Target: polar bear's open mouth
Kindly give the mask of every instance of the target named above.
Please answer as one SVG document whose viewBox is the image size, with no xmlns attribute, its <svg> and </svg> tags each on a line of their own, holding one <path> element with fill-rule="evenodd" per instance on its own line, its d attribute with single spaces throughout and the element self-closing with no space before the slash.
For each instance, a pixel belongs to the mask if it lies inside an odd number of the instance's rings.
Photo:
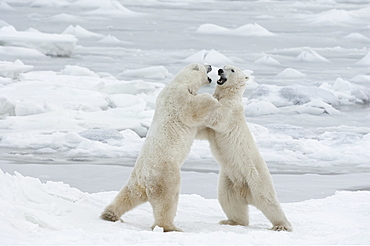
<svg viewBox="0 0 370 246">
<path fill-rule="evenodd" d="M 220 76 L 219 80 L 217 80 L 217 84 L 219 85 L 223 85 L 227 80 L 227 79 L 224 73 L 223 69 L 219 69 L 218 71 L 218 75 Z"/>
</svg>

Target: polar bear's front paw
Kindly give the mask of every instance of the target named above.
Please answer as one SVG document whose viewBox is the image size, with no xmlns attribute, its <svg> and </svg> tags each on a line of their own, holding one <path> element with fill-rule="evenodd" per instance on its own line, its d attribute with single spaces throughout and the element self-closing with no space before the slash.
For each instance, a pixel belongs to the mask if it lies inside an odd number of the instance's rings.
<svg viewBox="0 0 370 246">
<path fill-rule="evenodd" d="M 105 220 L 115 222 L 119 220 L 120 220 L 120 216 L 119 218 L 113 211 L 111 211 L 107 210 L 109 211 L 104 211 L 101 215 L 100 217 Z"/>
<path fill-rule="evenodd" d="M 234 226 L 236 225 L 247 226 L 247 225 L 246 223 L 242 223 L 231 220 L 221 220 L 219 223 L 219 224 L 224 225 L 230 225 Z"/>
</svg>

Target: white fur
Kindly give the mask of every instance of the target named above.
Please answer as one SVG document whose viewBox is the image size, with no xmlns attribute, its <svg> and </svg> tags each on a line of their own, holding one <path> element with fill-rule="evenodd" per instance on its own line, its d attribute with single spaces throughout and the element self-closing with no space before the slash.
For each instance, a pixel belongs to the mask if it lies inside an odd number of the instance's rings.
<svg viewBox="0 0 370 246">
<path fill-rule="evenodd" d="M 247 226 L 249 223 L 248 208 L 249 204 L 253 205 L 260 209 L 273 225 L 273 230 L 284 230 L 291 231 L 292 228 L 279 204 L 273 185 L 272 179 L 267 166 L 260 154 L 245 120 L 242 104 L 242 98 L 246 85 L 247 78 L 240 69 L 232 66 L 225 66 L 223 69 L 223 76 L 228 80 L 222 85 L 217 85 L 214 96 L 219 101 L 221 105 L 210 118 L 208 124 L 208 128 L 200 127 L 197 138 L 209 140 L 211 149 L 215 159 L 220 165 L 220 173 L 218 193 L 218 199 L 228 219 L 220 222 L 221 224 L 238 225 L 243 225 Z"/>
<path fill-rule="evenodd" d="M 204 94 L 196 95 L 196 93 L 202 85 L 208 84 L 207 69 L 210 67 L 202 64 L 190 64 L 180 71 L 171 83 L 170 83 L 162 90 L 157 99 L 156 110 L 144 144 L 136 162 L 135 166 L 127 183 L 103 213 L 100 218 L 112 221 L 117 221 L 125 213 L 140 204 L 149 201 L 152 206 L 155 220 L 152 228 L 161 227 L 166 231 L 180 231 L 173 223 L 177 208 L 180 186 L 180 168 L 189 152 L 198 128 L 209 118 L 211 112 L 215 110 L 220 103 L 209 94 Z"/>
</svg>

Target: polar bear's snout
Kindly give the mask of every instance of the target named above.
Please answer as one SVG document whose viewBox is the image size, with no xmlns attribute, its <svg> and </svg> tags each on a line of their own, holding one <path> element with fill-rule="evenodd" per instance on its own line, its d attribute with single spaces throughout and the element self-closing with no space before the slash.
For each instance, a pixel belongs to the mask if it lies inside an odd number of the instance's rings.
<svg viewBox="0 0 370 246">
<path fill-rule="evenodd" d="M 217 84 L 219 85 L 223 85 L 227 80 L 227 79 L 226 77 L 223 69 L 219 69 L 218 71 L 218 75 L 220 76 L 219 80 L 217 80 Z"/>
</svg>

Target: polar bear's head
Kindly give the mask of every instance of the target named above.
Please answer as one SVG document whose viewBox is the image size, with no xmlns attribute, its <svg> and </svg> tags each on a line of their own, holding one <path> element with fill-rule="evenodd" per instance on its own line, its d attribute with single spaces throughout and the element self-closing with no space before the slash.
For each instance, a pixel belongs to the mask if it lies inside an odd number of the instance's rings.
<svg viewBox="0 0 370 246">
<path fill-rule="evenodd" d="M 218 70 L 218 74 L 220 77 L 218 81 L 217 82 L 218 86 L 227 87 L 239 87 L 245 85 L 245 82 L 250 78 L 244 74 L 243 71 L 238 68 L 234 66 L 228 65 L 227 65 L 220 69 Z"/>
<path fill-rule="evenodd" d="M 201 81 L 201 86 L 211 83 L 212 81 L 208 76 L 207 74 L 212 71 L 212 69 L 211 65 L 209 65 L 198 63 L 192 63 L 194 64 L 190 64 L 186 67 L 188 72 L 191 72 L 200 74 L 202 76 L 203 74 L 203 78 L 199 81 Z"/>
<path fill-rule="evenodd" d="M 199 63 L 194 63 L 188 65 L 179 72 L 175 77 L 171 84 L 177 88 L 179 88 L 179 86 L 186 87 L 191 94 L 196 95 L 196 94 L 200 87 L 209 84 L 212 80 L 208 77 L 207 73 L 209 73 L 212 69 L 210 65 L 207 65 Z"/>
</svg>

